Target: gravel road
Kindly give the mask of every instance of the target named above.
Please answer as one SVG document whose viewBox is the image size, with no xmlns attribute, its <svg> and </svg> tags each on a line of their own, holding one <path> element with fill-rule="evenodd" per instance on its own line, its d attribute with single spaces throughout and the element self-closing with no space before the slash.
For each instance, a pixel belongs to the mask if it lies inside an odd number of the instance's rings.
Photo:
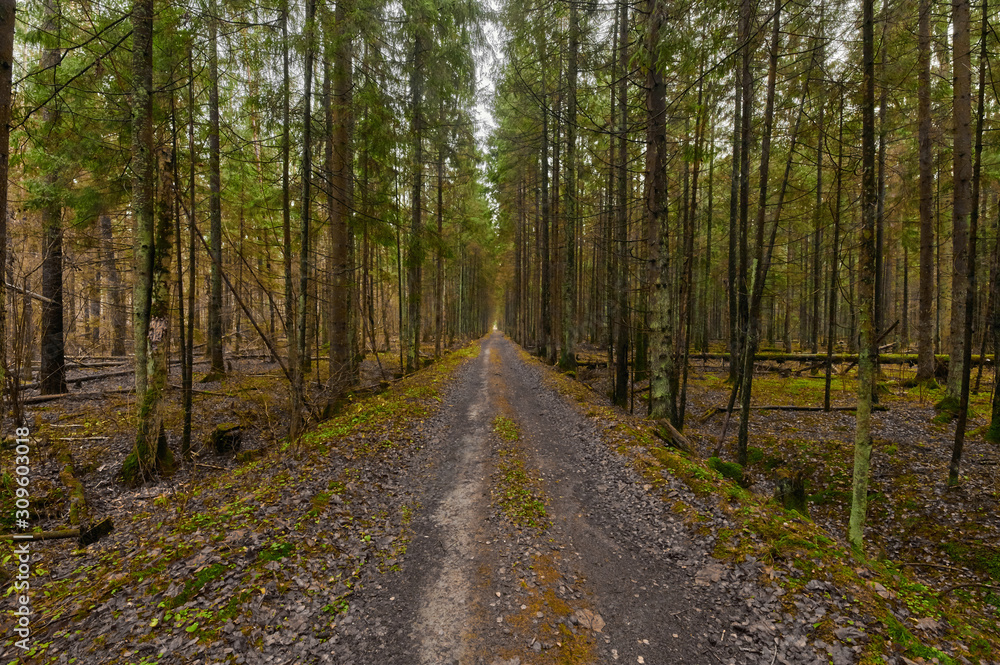
<svg viewBox="0 0 1000 665">
<path fill-rule="evenodd" d="M 665 488 L 654 490 L 602 441 L 592 422 L 543 382 L 543 369 L 525 362 L 515 347 L 497 332 L 483 341 L 481 354 L 460 368 L 438 414 L 427 425 L 423 448 L 411 470 L 413 491 L 421 507 L 412 524 L 412 541 L 398 571 L 366 580 L 338 632 L 337 653 L 344 663 L 511 665 L 558 662 L 637 663 L 853 663 L 857 655 L 850 646 L 817 644 L 808 639 L 809 623 L 827 612 L 821 601 L 803 600 L 795 617 L 781 611 L 780 590 L 759 586 L 759 564 L 728 565 L 710 557 L 715 529 L 733 525 L 707 501 L 698 507 L 709 518 L 696 533 L 670 511 L 672 503 L 653 493 L 663 492 L 699 504 L 682 483 L 669 478 Z M 525 470 L 546 505 L 548 524 L 541 528 L 521 528 L 506 518 L 491 499 L 503 491 L 496 470 L 501 441 L 490 425 L 497 415 L 509 416 L 518 426 Z"/>
</svg>

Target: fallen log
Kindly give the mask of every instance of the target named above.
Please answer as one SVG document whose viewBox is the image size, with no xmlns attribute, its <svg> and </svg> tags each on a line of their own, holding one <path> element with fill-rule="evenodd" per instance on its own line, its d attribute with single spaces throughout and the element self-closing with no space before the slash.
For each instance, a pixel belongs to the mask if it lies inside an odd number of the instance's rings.
<svg viewBox="0 0 1000 665">
<path fill-rule="evenodd" d="M 104 520 L 88 527 L 64 529 L 38 533 L 24 533 L 0 535 L 0 541 L 13 541 L 18 542 L 63 539 L 76 537 L 80 548 L 85 547 L 99 540 L 113 531 L 113 523 L 111 518 L 105 518 Z"/>
<path fill-rule="evenodd" d="M 801 363 L 818 362 L 826 363 L 827 357 L 826 353 L 794 353 L 758 352 L 755 356 L 756 361 L 771 361 L 779 363 L 788 362 L 797 362 Z M 909 353 L 887 353 L 879 355 L 879 363 L 887 365 L 916 365 L 918 358 L 917 354 Z M 729 354 L 724 352 L 701 352 L 690 354 L 689 358 L 705 360 L 729 360 Z M 834 363 L 857 362 L 858 358 L 858 353 L 835 353 L 830 357 Z M 981 360 L 987 364 L 993 365 L 993 354 L 972 354 L 972 361 L 977 363 Z M 945 354 L 940 354 L 935 357 L 938 362 L 947 362 L 949 356 Z"/>
<path fill-rule="evenodd" d="M 97 399 L 108 395 L 117 394 L 125 394 L 134 393 L 134 389 L 113 389 L 112 390 L 70 393 L 62 393 L 50 395 L 44 395 L 25 398 L 20 402 L 25 405 L 36 404 L 67 398 L 74 399 Z"/>
<path fill-rule="evenodd" d="M 825 411 L 824 407 L 820 406 L 777 405 L 752 405 L 751 410 L 803 411 L 818 412 Z M 726 411 L 725 407 L 712 407 L 705 412 L 700 418 L 700 422 L 704 422 L 717 413 Z M 848 412 L 857 410 L 857 406 L 840 406 L 836 407 L 831 407 L 830 411 Z M 881 405 L 872 405 L 872 411 L 888 411 L 888 407 Z"/>
<path fill-rule="evenodd" d="M 694 453 L 694 447 L 690 441 L 671 424 L 668 420 L 661 419 L 655 421 L 656 425 L 653 429 L 654 434 L 670 446 L 688 453 Z"/>
<path fill-rule="evenodd" d="M 129 375 L 134 375 L 135 369 L 131 367 L 130 368 L 108 372 L 80 376 L 66 377 L 66 384 L 74 384 Z M 24 390 L 37 389 L 40 385 L 39 381 L 20 385 L 19 389 Z M 210 360 L 203 360 L 201 361 L 196 361 L 194 365 L 208 364 Z M 175 365 L 180 364 L 181 360 L 172 360 L 169 365 Z"/>
</svg>

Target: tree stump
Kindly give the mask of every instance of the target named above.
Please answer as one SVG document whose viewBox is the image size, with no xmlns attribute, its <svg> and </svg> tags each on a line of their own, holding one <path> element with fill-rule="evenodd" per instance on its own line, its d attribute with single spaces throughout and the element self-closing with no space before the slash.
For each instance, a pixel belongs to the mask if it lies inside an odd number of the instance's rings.
<svg viewBox="0 0 1000 665">
<path fill-rule="evenodd" d="M 807 498 L 805 487 L 804 473 L 801 469 L 796 471 L 780 470 L 775 480 L 775 497 L 786 510 L 795 510 L 806 516 L 808 515 Z"/>
<path fill-rule="evenodd" d="M 242 426 L 231 423 L 224 423 L 217 426 L 209 437 L 208 442 L 209 446 L 218 454 L 222 455 L 239 451 L 242 443 Z"/>
</svg>

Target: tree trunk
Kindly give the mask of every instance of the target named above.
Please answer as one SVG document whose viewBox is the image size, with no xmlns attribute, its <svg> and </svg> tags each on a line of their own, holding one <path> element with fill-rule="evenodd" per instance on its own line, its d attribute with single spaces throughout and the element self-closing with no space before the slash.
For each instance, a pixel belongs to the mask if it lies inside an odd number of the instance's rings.
<svg viewBox="0 0 1000 665">
<path fill-rule="evenodd" d="M 546 68 L 548 57 L 546 51 L 546 40 L 543 32 L 540 42 L 539 53 L 542 89 L 541 98 L 542 133 L 541 140 L 541 211 L 540 228 L 541 244 L 540 250 L 541 286 L 540 302 L 541 336 L 539 348 L 539 356 L 547 359 L 549 350 L 555 343 L 552 334 L 551 305 L 551 263 L 550 238 L 551 212 L 549 194 L 549 158 L 548 124 L 549 116 Z"/>
<path fill-rule="evenodd" d="M 218 8 L 216 0 L 210 0 L 209 9 L 209 161 L 209 191 L 210 239 L 212 262 L 210 267 L 211 281 L 208 315 L 207 351 L 212 365 L 207 380 L 216 380 L 225 374 L 223 354 L 222 319 L 222 247 L 220 133 L 218 78 Z"/>
<path fill-rule="evenodd" d="M 874 329 L 875 227 L 877 208 L 877 195 L 875 165 L 875 129 L 874 106 L 875 101 L 873 0 L 862 0 L 863 83 L 862 122 L 862 219 L 860 243 L 861 252 L 858 295 L 860 332 L 858 402 L 856 422 L 852 501 L 849 528 L 849 540 L 854 550 L 859 553 L 863 551 L 863 536 L 866 513 L 871 450 L 872 446 L 871 425 L 872 398 L 875 375 L 874 351 L 875 341 Z"/>
<path fill-rule="evenodd" d="M 769 181 L 770 146 L 774 114 L 774 102 L 780 42 L 780 22 L 781 0 L 775 0 L 774 12 L 771 18 L 772 28 L 765 108 L 759 174 L 758 208 L 756 214 L 756 239 L 754 260 L 750 286 L 753 293 L 753 302 L 747 313 L 747 335 L 741 352 L 745 354 L 741 393 L 742 398 L 737 449 L 737 462 L 746 466 L 749 432 L 749 417 L 755 354 L 759 343 L 760 319 L 760 296 L 763 292 L 766 278 L 766 269 L 764 265 L 764 243 Z M 748 148 L 749 136 L 744 134 L 744 149 Z M 746 20 L 749 24 L 753 23 L 752 15 L 747 15 Z M 746 58 L 750 57 L 748 49 L 743 52 Z M 750 107 L 745 96 L 744 105 Z M 744 71 L 745 75 L 750 69 L 746 66 Z M 743 195 L 741 191 L 741 208 L 743 204 Z"/>
<path fill-rule="evenodd" d="M 620 17 L 619 21 L 618 104 L 618 136 L 619 152 L 617 164 L 616 250 L 618 257 L 616 295 L 616 374 L 614 402 L 620 406 L 625 406 L 628 393 L 629 317 L 628 280 L 628 263 L 629 249 L 628 245 L 627 156 L 628 112 L 627 97 L 628 46 L 628 4 L 622 0 L 619 4 Z"/>
<path fill-rule="evenodd" d="M 9 143 L 12 91 L 13 48 L 15 29 L 16 0 L 0 0 L 0 277 L 6 280 L 9 158 Z M 0 289 L 0 402 L 5 402 L 8 385 L 7 340 L 7 294 L 5 289 Z"/>
<path fill-rule="evenodd" d="M 825 370 L 824 411 L 830 412 L 833 355 L 837 336 L 836 332 L 837 324 L 837 295 L 839 291 L 838 275 L 841 258 L 839 252 L 842 202 L 843 158 L 843 94 L 841 94 L 838 134 L 838 156 L 837 163 L 835 204 L 833 220 L 833 245 L 831 253 L 831 270 L 829 288 L 829 308 L 828 312 L 829 332 L 827 339 L 827 358 Z"/>
<path fill-rule="evenodd" d="M 980 42 L 981 46 L 979 67 L 978 98 L 975 152 L 971 186 L 971 212 L 969 222 L 969 238 L 967 276 L 967 291 L 965 295 L 965 311 L 963 335 L 963 354 L 960 390 L 960 403 L 952 455 L 949 468 L 948 486 L 956 486 L 958 482 L 968 414 L 971 362 L 972 333 L 976 308 L 976 256 L 979 210 L 979 182 L 981 167 L 985 88 L 985 73 L 987 53 L 986 45 L 988 36 L 988 0 L 983 0 Z M 955 44 L 957 49 L 960 42 L 966 46 L 970 43 L 968 10 L 969 6 L 965 1 L 964 29 L 966 33 L 960 41 L 957 31 L 964 25 L 956 19 L 955 27 L 956 31 Z M 955 72 L 959 71 L 957 56 Z M 971 68 L 971 56 L 966 61 Z M 971 80 L 971 69 L 968 75 Z"/>
<path fill-rule="evenodd" d="M 152 120 L 152 42 L 153 0 L 135 0 L 132 10 L 133 45 L 132 132 L 132 207 L 134 222 L 135 259 L 133 305 L 133 327 L 135 359 L 135 386 L 138 398 L 142 399 L 147 389 L 147 335 L 150 323 L 150 303 L 152 284 L 152 269 L 154 256 L 153 237 L 153 180 L 154 174 Z"/>
<path fill-rule="evenodd" d="M 189 78 L 188 93 L 189 200 L 188 217 L 188 260 L 189 266 L 188 291 L 187 346 L 183 363 L 187 370 L 182 383 L 183 423 L 181 448 L 182 458 L 187 462 L 193 461 L 191 442 L 193 384 L 194 312 L 197 261 L 196 246 L 196 161 L 194 109 L 195 105 L 193 47 L 188 50 L 188 74 Z M 181 252 L 181 247 L 179 243 L 176 251 Z"/>
<path fill-rule="evenodd" d="M 952 301 L 949 340 L 949 362 L 947 395 L 937 407 L 945 413 L 956 417 L 961 399 L 963 370 L 965 354 L 966 302 L 969 295 L 970 240 L 969 235 L 970 192 L 972 176 L 971 103 L 970 0 L 953 0 L 952 7 L 953 41 L 953 118 L 954 124 L 953 173 L 952 242 L 953 252 Z"/>
<path fill-rule="evenodd" d="M 332 37 L 333 59 L 332 86 L 333 97 L 329 116 L 332 148 L 332 159 L 329 165 L 332 195 L 330 202 L 330 237 L 332 257 L 330 331 L 330 387 L 336 390 L 350 383 L 349 367 L 351 359 L 349 340 L 350 288 L 351 277 L 349 220 L 353 204 L 351 197 L 351 181 L 353 177 L 353 158 L 350 133 L 352 106 L 352 54 L 351 31 L 347 24 L 351 9 L 345 1 L 336 4 L 335 23 Z"/>
<path fill-rule="evenodd" d="M 577 107 L 577 88 L 579 37 L 579 24 L 577 3 L 570 2 L 569 33 L 568 92 L 566 130 L 567 145 L 564 170 L 566 175 L 565 194 L 565 250 L 562 301 L 562 340 L 559 366 L 563 371 L 575 370 L 576 360 L 574 351 L 576 326 L 576 229 L 578 222 L 576 139 Z"/>
<path fill-rule="evenodd" d="M 423 114 L 422 109 L 424 77 L 425 36 L 423 31 L 427 28 L 415 17 L 411 17 L 416 29 L 410 84 L 411 108 L 411 123 L 413 159 L 412 166 L 411 224 L 407 265 L 408 311 L 408 323 L 409 337 L 406 356 L 406 372 L 412 372 L 419 368 L 419 350 L 421 339 L 421 301 L 422 297 L 421 276 L 424 255 L 422 219 L 423 163 Z"/>
<path fill-rule="evenodd" d="M 164 150 L 160 165 L 160 179 L 154 236 L 149 327 L 145 343 L 147 347 L 147 387 L 139 400 L 139 424 L 134 448 L 123 464 L 122 476 L 127 485 L 135 485 L 151 478 L 155 473 L 168 474 L 173 471 L 174 459 L 168 447 L 164 424 L 166 413 L 163 397 L 167 386 L 170 337 L 170 261 L 174 198 L 172 159 L 169 151 Z"/>
<path fill-rule="evenodd" d="M 1000 357 L 1000 280 L 997 276 L 1000 271 L 1000 221 L 1000 198 L 998 198 L 995 228 L 996 245 L 994 249 L 993 263 L 995 272 L 990 284 L 990 292 L 993 305 L 989 325 L 989 331 L 992 338 L 992 343 L 994 354 L 994 374 L 991 421 L 985 437 L 989 441 L 993 443 L 1000 443 L 1000 368 L 997 361 Z"/>
<path fill-rule="evenodd" d="M 42 294 L 47 300 L 42 301 L 41 312 L 40 391 L 42 395 L 66 393 L 65 366 L 65 346 L 63 318 L 63 254 L 62 205 L 58 199 L 59 175 L 54 166 L 49 165 L 43 177 L 45 184 L 45 198 L 41 208 L 41 223 L 43 231 L 42 284 Z M 44 12 L 42 30 L 54 39 L 58 39 L 60 8 L 57 0 L 46 0 L 43 5 Z M 53 92 L 57 89 L 56 75 L 61 58 L 58 46 L 43 50 L 40 64 L 46 78 L 51 79 Z M 46 133 L 53 132 L 60 121 L 61 113 L 58 99 L 49 100 L 41 113 Z"/>
<path fill-rule="evenodd" d="M 297 336 L 295 332 L 296 313 L 295 287 L 292 270 L 291 212 L 290 187 L 290 88 L 289 65 L 289 41 L 287 28 L 289 9 L 289 0 L 282 0 L 280 21 L 282 36 L 282 65 L 283 69 L 282 92 L 282 135 L 281 142 L 282 164 L 282 236 L 285 310 L 283 319 L 288 347 L 288 368 L 298 367 L 297 352 Z M 294 392 L 297 386 L 292 386 Z"/>
<path fill-rule="evenodd" d="M 677 400 L 677 377 L 676 356 L 672 332 L 673 322 L 670 264 L 667 185 L 666 178 L 666 87 L 659 59 L 660 38 L 663 22 L 663 9 L 659 0 L 646 0 L 649 22 L 647 36 L 647 115 L 648 139 L 646 159 L 647 205 L 648 223 L 655 241 L 650 243 L 649 251 L 653 274 L 649 293 L 650 383 L 649 418 L 656 420 L 665 419 L 676 427 L 680 427 Z"/>
<path fill-rule="evenodd" d="M 112 336 L 111 356 L 125 356 L 125 342 L 126 318 L 121 279 L 117 266 L 117 260 L 115 255 L 114 242 L 110 215 L 101 214 L 99 218 L 101 241 L 103 245 L 102 258 L 104 273 L 107 277 L 107 285 L 110 297 L 110 324 Z"/>
<path fill-rule="evenodd" d="M 300 247 L 298 299 L 296 310 L 297 319 L 295 327 L 296 348 L 300 356 L 291 370 L 293 378 L 293 411 L 290 438 L 295 439 L 301 431 L 305 381 L 304 375 L 310 365 L 311 353 L 307 343 L 309 280 L 311 271 L 310 242 L 311 231 L 312 131 L 311 121 L 312 107 L 312 84 L 314 57 L 315 0 L 307 0 L 304 31 L 305 45 L 302 156 L 302 189 L 300 215 Z"/>
<path fill-rule="evenodd" d="M 733 95 L 734 103 L 730 196 L 729 218 L 727 292 L 728 296 L 729 332 L 728 346 L 730 355 L 728 380 L 735 385 L 738 379 L 739 338 L 738 291 L 738 276 L 739 254 L 738 236 L 739 232 L 739 194 L 741 153 L 742 145 L 741 137 L 742 127 L 742 68 L 739 64 L 735 67 L 736 87 Z M 739 37 L 740 48 L 749 48 L 744 43 L 745 36 L 741 30 Z"/>
</svg>

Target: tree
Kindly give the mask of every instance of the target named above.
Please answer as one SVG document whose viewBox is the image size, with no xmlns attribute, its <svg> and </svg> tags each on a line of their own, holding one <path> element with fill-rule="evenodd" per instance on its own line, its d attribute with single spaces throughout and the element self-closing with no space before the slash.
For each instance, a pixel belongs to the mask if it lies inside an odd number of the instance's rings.
<svg viewBox="0 0 1000 665">
<path fill-rule="evenodd" d="M 43 236 L 42 283 L 41 333 L 40 393 L 45 394 L 66 393 L 64 350 L 65 346 L 63 316 L 63 248 L 62 207 L 60 196 L 59 170 L 55 164 L 44 166 L 42 200 L 40 204 Z M 59 23 L 60 9 L 57 0 L 46 0 L 43 4 L 43 19 L 42 30 L 48 41 L 41 58 L 40 65 L 44 77 L 51 80 L 51 94 L 42 111 L 45 135 L 58 135 L 61 112 L 55 93 L 59 88 L 57 78 L 60 55 L 59 41 L 60 27 Z"/>
<path fill-rule="evenodd" d="M 8 194 L 10 129 L 13 57 L 15 26 L 16 0 L 0 0 L 0 275 L 6 279 L 8 231 L 7 227 L 8 211 Z M 0 294 L 0 401 L 6 396 L 10 379 L 7 361 L 7 330 L 6 289 L 1 289 Z"/>
<path fill-rule="evenodd" d="M 577 96 L 580 30 L 577 1 L 570 0 L 568 70 L 567 74 L 568 96 L 566 114 L 566 153 L 564 170 L 566 175 L 565 196 L 565 247 L 562 304 L 562 340 L 559 367 L 565 371 L 576 370 L 576 360 L 574 351 L 576 327 L 576 229 L 578 224 L 577 161 L 576 149 L 577 135 Z"/>
<path fill-rule="evenodd" d="M 625 406 L 628 392 L 628 357 L 630 341 L 629 336 L 628 258 L 629 254 L 628 235 L 627 163 L 628 119 L 627 89 L 628 49 L 628 3 L 622 0 L 618 3 L 619 15 L 617 23 L 618 32 L 617 93 L 617 132 L 618 153 L 615 162 L 616 171 L 615 237 L 617 260 L 617 274 L 615 311 L 616 369 L 614 402 L 620 406 Z"/>
<path fill-rule="evenodd" d="M 976 309 L 976 288 L 977 236 L 980 207 L 980 183 L 983 142 L 983 124 L 985 108 L 985 71 L 987 66 L 988 12 L 988 0 L 983 0 L 980 39 L 980 49 L 975 154 L 974 158 L 967 156 L 966 162 L 972 162 L 970 203 L 969 238 L 967 272 L 967 291 L 965 295 L 965 308 L 963 336 L 963 354 L 959 409 L 952 455 L 949 467 L 948 486 L 954 486 L 958 484 L 968 414 L 971 362 L 972 332 Z M 960 40 L 956 33 L 955 45 L 969 46 L 969 28 L 968 5 L 966 5 L 962 24 L 956 17 L 955 30 L 963 25 L 966 33 Z M 963 163 L 963 172 L 967 172 L 969 164 Z M 971 84 L 971 61 L 969 76 Z M 956 175 L 960 171 L 956 166 Z"/>
<path fill-rule="evenodd" d="M 858 371 L 858 398 L 856 418 L 854 463 L 852 481 L 852 499 L 849 526 L 849 543 L 858 554 L 864 550 L 863 534 L 867 508 L 871 450 L 872 446 L 871 424 L 872 402 L 875 377 L 875 361 L 876 345 L 874 325 L 875 296 L 874 292 L 875 272 L 875 229 L 877 210 L 877 198 L 875 164 L 875 127 L 874 110 L 875 100 L 873 0 L 862 0 L 862 57 L 863 79 L 862 102 L 862 182 L 859 279 L 858 296 L 858 320 L 860 336 Z"/>
<path fill-rule="evenodd" d="M 656 242 L 650 249 L 653 278 L 649 295 L 650 311 L 650 353 L 651 361 L 649 417 L 653 419 L 667 419 L 675 428 L 680 426 L 677 399 L 678 378 L 672 329 L 673 321 L 671 279 L 666 171 L 666 89 L 660 55 L 660 37 L 664 22 L 663 5 L 657 0 L 647 0 L 646 7 L 648 22 L 646 39 L 647 95 L 647 149 L 646 154 L 647 210 L 648 222 Z"/>
<path fill-rule="evenodd" d="M 225 374 L 222 327 L 222 229 L 219 98 L 218 45 L 218 8 L 216 0 L 210 0 L 209 7 L 209 179 L 210 194 L 209 198 L 211 265 L 210 296 L 208 314 L 207 350 L 211 364 L 210 374 L 204 378 L 209 381 L 217 380 Z"/>
<path fill-rule="evenodd" d="M 330 387 L 336 389 L 349 383 L 351 357 L 349 339 L 350 285 L 352 281 L 350 254 L 351 237 L 349 229 L 350 212 L 353 207 L 353 154 L 351 146 L 352 108 L 352 53 L 351 28 L 349 24 L 350 6 L 347 2 L 338 2 L 331 38 L 327 41 L 331 45 L 333 62 L 332 87 L 333 100 L 330 106 L 330 162 L 328 166 L 330 195 L 330 236 L 332 269 L 331 282 L 330 331 Z"/>
<path fill-rule="evenodd" d="M 931 0 L 921 0 L 919 10 L 918 39 L 918 98 L 919 174 L 920 262 L 918 328 L 918 368 L 916 377 L 918 381 L 929 381 L 933 379 L 935 371 L 933 336 L 934 324 L 933 306 L 934 294 L 934 279 L 933 154 L 931 135 L 931 125 L 930 50 L 931 40 L 930 17 L 932 6 Z"/>
<path fill-rule="evenodd" d="M 952 7 L 953 41 L 953 117 L 954 127 L 953 166 L 952 244 L 953 248 L 952 301 L 949 340 L 950 346 L 947 391 L 946 397 L 936 406 L 951 417 L 959 414 L 966 352 L 965 332 L 967 324 L 966 301 L 970 296 L 969 272 L 970 252 L 969 218 L 971 202 L 972 166 L 970 9 L 969 0 L 953 0 Z"/>
<path fill-rule="evenodd" d="M 122 478 L 128 484 L 137 484 L 149 478 L 156 472 L 169 473 L 174 465 L 163 428 L 162 395 L 166 385 L 167 355 L 169 336 L 169 272 L 172 194 L 169 157 L 164 155 L 158 223 L 154 229 L 153 183 L 155 169 L 152 121 L 153 46 L 154 0 L 135 0 L 131 14 L 133 32 L 132 135 L 133 186 L 132 206 L 135 223 L 135 281 L 133 326 L 136 355 L 136 387 L 139 406 L 139 419 L 134 448 L 122 465 Z"/>
<path fill-rule="evenodd" d="M 422 208 L 423 180 L 423 113 L 424 63 L 428 47 L 425 20 L 415 8 L 410 18 L 414 33 L 410 78 L 410 102 L 412 145 L 412 179 L 410 235 L 407 262 L 407 285 L 408 299 L 407 315 L 406 372 L 418 369 L 421 325 L 422 275 L 422 265 L 424 258 Z"/>
</svg>

